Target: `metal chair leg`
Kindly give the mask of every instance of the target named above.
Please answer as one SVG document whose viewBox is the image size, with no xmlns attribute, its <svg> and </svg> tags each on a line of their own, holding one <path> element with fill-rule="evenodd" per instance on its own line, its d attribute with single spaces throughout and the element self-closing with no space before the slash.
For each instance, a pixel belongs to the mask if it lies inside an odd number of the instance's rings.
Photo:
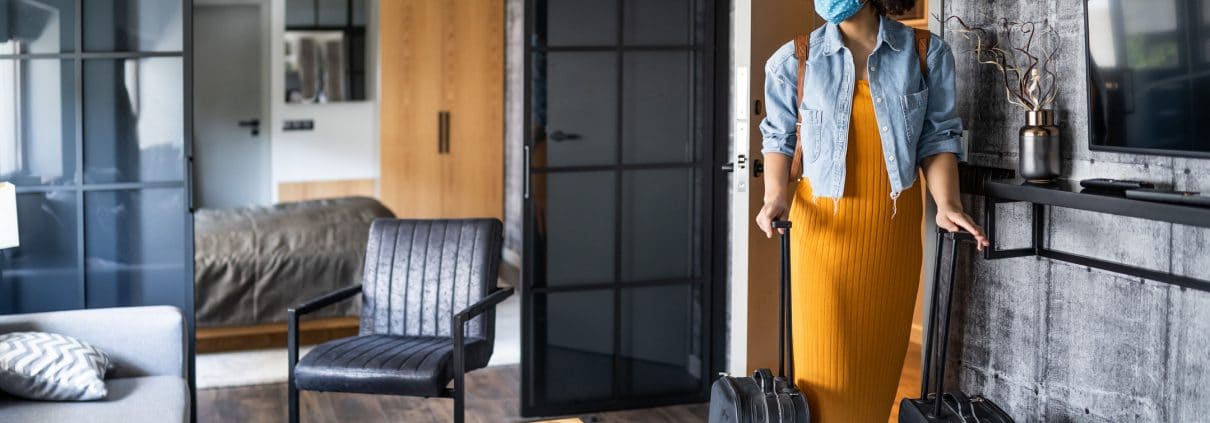
<svg viewBox="0 0 1210 423">
<path fill-rule="evenodd" d="M 298 358 L 298 317 L 294 309 L 289 309 L 288 312 L 288 378 L 287 382 L 288 398 L 288 423 L 299 423 L 299 393 L 295 383 L 295 376 L 294 372 Z"/>
<path fill-rule="evenodd" d="M 453 396 L 453 407 L 454 423 L 464 423 L 465 419 L 465 371 L 460 371 L 455 374 Z"/>
<path fill-rule="evenodd" d="M 299 392 L 294 386 L 292 378 L 288 384 L 288 405 L 289 423 L 299 423 Z"/>
<path fill-rule="evenodd" d="M 453 405 L 454 423 L 464 423 L 465 419 L 465 376 L 466 372 L 465 365 L 465 348 L 463 328 L 465 320 L 462 314 L 458 314 L 454 318 L 451 329 L 454 347 L 452 355 L 454 378 Z"/>
</svg>

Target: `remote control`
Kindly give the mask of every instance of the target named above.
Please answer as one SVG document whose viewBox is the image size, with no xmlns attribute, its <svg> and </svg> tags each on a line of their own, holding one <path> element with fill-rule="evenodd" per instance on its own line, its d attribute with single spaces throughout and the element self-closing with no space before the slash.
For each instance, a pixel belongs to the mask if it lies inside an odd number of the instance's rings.
<svg viewBox="0 0 1210 423">
<path fill-rule="evenodd" d="M 1153 184 L 1141 181 L 1109 179 L 1105 178 L 1095 178 L 1080 181 L 1080 185 L 1085 188 L 1100 190 L 1117 191 L 1122 191 L 1134 189 L 1149 189 L 1154 188 Z"/>
<path fill-rule="evenodd" d="M 1126 197 L 1129 198 L 1150 201 L 1155 201 L 1199 206 L 1206 207 L 1210 207 L 1210 195 L 1203 195 L 1197 192 L 1177 191 L 1167 191 L 1151 189 L 1133 189 L 1125 191 Z"/>
</svg>

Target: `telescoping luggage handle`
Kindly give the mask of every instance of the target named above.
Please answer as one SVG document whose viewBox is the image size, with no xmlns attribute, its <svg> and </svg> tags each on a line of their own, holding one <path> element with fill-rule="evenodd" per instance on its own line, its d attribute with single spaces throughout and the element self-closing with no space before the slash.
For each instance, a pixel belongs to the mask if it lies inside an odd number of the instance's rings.
<svg viewBox="0 0 1210 423">
<path fill-rule="evenodd" d="M 781 248 L 779 295 L 778 356 L 779 376 L 784 378 L 792 384 L 794 380 L 794 366 L 793 359 L 794 355 L 793 344 L 790 287 L 790 230 L 792 226 L 791 222 L 787 220 L 776 220 L 772 222 L 773 229 L 783 229 L 784 233 L 779 236 Z"/>
<path fill-rule="evenodd" d="M 929 314 L 931 329 L 927 335 L 924 348 L 926 352 L 922 368 L 921 398 L 926 399 L 931 387 L 934 393 L 933 416 L 939 416 L 941 412 L 944 387 L 945 359 L 947 352 L 951 310 L 952 306 L 955 272 L 957 262 L 958 242 L 974 243 L 975 239 L 972 234 L 965 232 L 950 232 L 941 228 L 937 228 L 937 252 L 934 269 L 934 281 Z M 939 313 L 941 286 L 940 281 L 942 260 L 946 241 L 948 241 L 951 258 L 948 273 L 948 285 L 944 310 Z M 939 352 L 935 363 L 933 363 L 934 356 Z M 931 368 L 935 365 L 936 369 Z"/>
</svg>

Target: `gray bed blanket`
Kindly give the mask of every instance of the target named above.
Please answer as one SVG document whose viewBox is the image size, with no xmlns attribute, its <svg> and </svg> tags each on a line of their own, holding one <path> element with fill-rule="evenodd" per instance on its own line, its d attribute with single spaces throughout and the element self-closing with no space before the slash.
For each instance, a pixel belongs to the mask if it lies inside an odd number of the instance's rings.
<svg viewBox="0 0 1210 423">
<path fill-rule="evenodd" d="M 369 224 L 374 218 L 394 216 L 389 210 L 374 198 L 350 197 L 231 209 L 201 209 L 195 213 L 195 306 L 197 328 L 285 322 L 287 308 L 336 289 L 360 283 Z M 315 316 L 350 316 L 358 314 L 360 300 L 352 299 L 321 310 Z"/>
</svg>

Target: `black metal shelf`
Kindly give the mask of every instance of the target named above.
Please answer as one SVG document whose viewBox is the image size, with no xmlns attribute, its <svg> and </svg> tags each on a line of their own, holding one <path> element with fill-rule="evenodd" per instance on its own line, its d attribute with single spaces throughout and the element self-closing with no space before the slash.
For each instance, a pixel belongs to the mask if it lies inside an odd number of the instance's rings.
<svg viewBox="0 0 1210 423">
<path fill-rule="evenodd" d="M 1118 195 L 1089 192 L 1080 187 L 1078 181 L 1060 180 L 1047 185 L 1032 184 L 1019 179 L 990 179 L 983 184 L 980 194 L 984 195 L 986 229 L 993 246 L 984 251 L 984 258 L 990 260 L 1029 256 L 1038 256 L 1142 278 L 1176 285 L 1187 288 L 1210 292 L 1210 281 L 1167 272 L 1133 266 L 1091 257 L 1045 248 L 1045 206 L 1051 206 L 1082 210 L 1206 228 L 1210 228 L 1210 208 L 1137 200 Z M 1002 250 L 994 248 L 998 228 L 995 211 L 998 203 L 1028 202 L 1032 204 L 1032 239 L 1030 247 Z"/>
<path fill-rule="evenodd" d="M 988 196 L 1010 201 L 1020 201 L 1059 207 L 1078 209 L 1124 216 L 1210 228 L 1210 208 L 1139 200 L 1118 195 L 1102 194 L 1085 192 L 1077 181 L 1063 180 L 1047 185 L 1038 185 L 1027 183 L 1019 179 L 991 180 L 985 184 L 985 191 Z"/>
</svg>

